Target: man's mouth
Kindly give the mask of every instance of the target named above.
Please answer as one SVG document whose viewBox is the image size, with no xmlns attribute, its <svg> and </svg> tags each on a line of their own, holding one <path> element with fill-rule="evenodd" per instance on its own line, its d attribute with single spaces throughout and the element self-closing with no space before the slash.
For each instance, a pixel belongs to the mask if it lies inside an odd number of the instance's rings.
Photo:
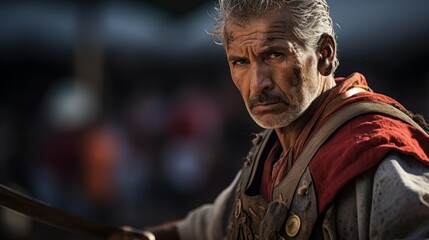
<svg viewBox="0 0 429 240">
<path fill-rule="evenodd" d="M 282 102 L 277 101 L 273 102 L 259 102 L 252 105 L 251 108 L 252 112 L 259 114 L 272 113 L 279 113 L 285 111 L 285 107 L 286 109 L 288 105 L 286 102 Z"/>
<path fill-rule="evenodd" d="M 281 104 L 282 102 L 275 101 L 277 102 L 271 101 L 273 102 L 259 102 L 252 105 L 251 108 L 263 106 L 275 105 L 276 104 Z"/>
</svg>

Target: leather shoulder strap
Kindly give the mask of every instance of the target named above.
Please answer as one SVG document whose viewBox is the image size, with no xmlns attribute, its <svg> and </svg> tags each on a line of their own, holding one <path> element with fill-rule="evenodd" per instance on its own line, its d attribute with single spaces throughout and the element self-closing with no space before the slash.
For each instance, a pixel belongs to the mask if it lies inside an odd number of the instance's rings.
<svg viewBox="0 0 429 240">
<path fill-rule="evenodd" d="M 400 110 L 388 104 L 380 102 L 357 102 L 347 106 L 333 114 L 317 132 L 312 137 L 296 161 L 287 175 L 279 185 L 274 188 L 273 195 L 273 199 L 282 199 L 286 204 L 289 209 L 298 184 L 306 168 L 317 151 L 331 134 L 346 122 L 358 116 L 371 113 L 376 113 L 390 116 L 403 121 L 413 126 L 421 131 L 425 132 L 422 128 L 407 115 Z M 287 187 L 281 186 L 287 184 Z"/>
</svg>

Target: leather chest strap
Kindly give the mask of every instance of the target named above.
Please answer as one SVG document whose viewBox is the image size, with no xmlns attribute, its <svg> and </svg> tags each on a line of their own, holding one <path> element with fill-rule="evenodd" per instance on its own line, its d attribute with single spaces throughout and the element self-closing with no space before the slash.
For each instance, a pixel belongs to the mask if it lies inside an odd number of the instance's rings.
<svg viewBox="0 0 429 240">
<path fill-rule="evenodd" d="M 373 113 L 377 113 L 390 116 L 403 121 L 411 125 L 424 132 L 424 130 L 407 115 L 400 110 L 388 104 L 380 102 L 375 102 L 359 102 L 348 105 L 332 115 L 318 131 L 316 132 L 293 165 L 290 171 L 280 184 L 273 190 L 273 199 L 280 199 L 285 202 L 288 208 L 289 209 L 300 179 L 311 160 L 317 151 L 332 133 L 345 123 L 355 117 L 366 114 Z M 285 183 L 288 187 L 282 187 Z"/>
</svg>

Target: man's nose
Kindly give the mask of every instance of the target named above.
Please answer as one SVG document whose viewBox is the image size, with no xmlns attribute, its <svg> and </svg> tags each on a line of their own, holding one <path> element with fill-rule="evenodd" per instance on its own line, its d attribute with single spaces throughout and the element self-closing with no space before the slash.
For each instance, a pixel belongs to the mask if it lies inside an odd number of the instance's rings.
<svg viewBox="0 0 429 240">
<path fill-rule="evenodd" d="M 266 90 L 270 89 L 274 86 L 272 81 L 269 67 L 262 63 L 255 63 L 257 62 L 253 63 L 251 67 L 252 69 L 250 85 L 250 88 L 252 95 L 257 94 L 259 94 Z"/>
</svg>

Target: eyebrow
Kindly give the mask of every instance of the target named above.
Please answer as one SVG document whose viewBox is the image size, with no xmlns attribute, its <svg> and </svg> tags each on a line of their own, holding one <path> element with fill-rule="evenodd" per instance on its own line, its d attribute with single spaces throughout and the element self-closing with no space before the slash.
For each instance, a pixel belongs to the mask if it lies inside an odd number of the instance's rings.
<svg viewBox="0 0 429 240">
<path fill-rule="evenodd" d="M 278 51 L 284 49 L 284 48 L 276 46 L 267 46 L 263 48 L 259 53 L 260 55 L 272 53 L 274 51 Z"/>
<path fill-rule="evenodd" d="M 265 46 L 264 49 L 259 52 L 258 51 L 258 55 L 265 55 L 270 54 L 276 51 L 284 50 L 284 47 L 276 46 Z M 231 55 L 227 57 L 227 61 L 230 62 L 234 62 L 239 60 L 248 59 L 247 57 L 241 57 L 237 55 Z"/>
<path fill-rule="evenodd" d="M 233 55 L 231 56 L 230 56 L 227 58 L 228 62 L 234 62 L 239 60 L 246 59 L 245 57 L 241 57 Z"/>
</svg>

